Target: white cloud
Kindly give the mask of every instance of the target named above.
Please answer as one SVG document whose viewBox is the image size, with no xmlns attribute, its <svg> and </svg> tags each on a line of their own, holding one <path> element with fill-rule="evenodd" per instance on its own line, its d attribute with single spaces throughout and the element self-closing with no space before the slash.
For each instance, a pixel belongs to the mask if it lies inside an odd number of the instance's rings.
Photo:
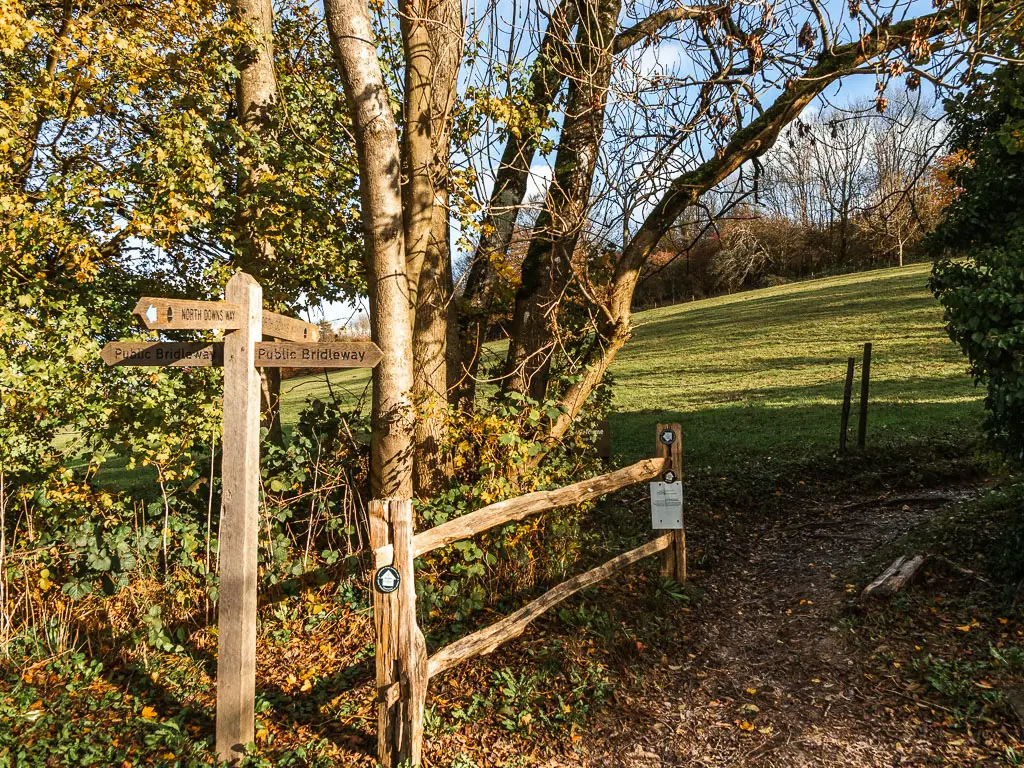
<svg viewBox="0 0 1024 768">
<path fill-rule="evenodd" d="M 527 187 L 525 200 L 529 201 L 545 194 L 551 181 L 553 174 L 553 168 L 548 162 L 536 163 L 531 166 Z"/>
</svg>

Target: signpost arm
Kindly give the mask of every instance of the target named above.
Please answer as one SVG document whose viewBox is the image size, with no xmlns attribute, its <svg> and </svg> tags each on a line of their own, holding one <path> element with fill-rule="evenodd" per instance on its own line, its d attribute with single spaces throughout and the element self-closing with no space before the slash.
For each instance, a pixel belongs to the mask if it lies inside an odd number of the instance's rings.
<svg viewBox="0 0 1024 768">
<path fill-rule="evenodd" d="M 254 363 L 255 344 L 262 336 L 262 289 L 252 276 L 238 272 L 227 283 L 226 300 L 241 307 L 242 327 L 226 335 L 224 346 L 224 389 L 222 466 L 223 512 L 220 524 L 220 591 L 219 596 L 216 739 L 219 760 L 236 761 L 243 756 L 244 748 L 254 737 L 255 656 L 256 647 L 258 515 L 260 403 L 260 378 Z"/>
</svg>

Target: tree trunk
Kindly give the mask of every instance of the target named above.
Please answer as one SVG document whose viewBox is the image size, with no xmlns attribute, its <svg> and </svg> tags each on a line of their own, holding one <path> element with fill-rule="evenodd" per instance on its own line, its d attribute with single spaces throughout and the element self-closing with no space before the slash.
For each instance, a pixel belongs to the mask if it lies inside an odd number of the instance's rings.
<svg viewBox="0 0 1024 768">
<path fill-rule="evenodd" d="M 530 128 L 508 137 L 500 163 L 486 214 L 482 223 L 482 236 L 470 266 L 462 298 L 458 303 L 459 329 L 458 369 L 454 377 L 456 386 L 450 388 L 450 401 L 464 410 L 471 410 L 475 401 L 476 379 L 481 350 L 495 315 L 496 290 L 500 283 L 495 266 L 509 251 L 517 217 L 527 190 L 531 167 L 542 130 L 547 124 L 553 103 L 567 76 L 574 68 L 569 58 L 572 52 L 569 40 L 579 20 L 581 0 L 562 0 L 549 16 L 549 23 L 532 69 L 529 92 L 531 97 L 523 123 Z M 638 43 L 648 40 L 665 26 L 687 19 L 709 18 L 719 6 L 690 7 L 681 5 L 656 12 L 615 36 L 612 53 L 619 53 Z"/>
<path fill-rule="evenodd" d="M 261 423 L 268 431 L 267 439 L 278 445 L 283 444 L 283 435 L 280 411 L 281 387 L 281 369 L 276 367 L 260 368 L 261 390 Z M 273 338 L 264 336 L 264 340 Z"/>
<path fill-rule="evenodd" d="M 568 430 L 579 411 L 630 334 L 630 307 L 641 269 L 674 222 L 707 191 L 725 179 L 750 159 L 761 156 L 773 146 L 783 128 L 796 118 L 809 103 L 830 84 L 883 53 L 907 46 L 917 39 L 947 33 L 957 22 L 956 12 L 946 10 L 918 19 L 909 19 L 886 28 L 884 35 L 875 31 L 856 42 L 831 48 L 800 80 L 792 82 L 776 101 L 747 126 L 736 133 L 728 144 L 713 158 L 674 179 L 625 248 L 615 268 L 608 305 L 604 308 L 606 317 L 587 359 L 586 374 L 566 390 L 560 401 L 564 411 L 553 423 L 548 436 L 549 444 L 559 440 Z M 533 461 L 542 460 L 540 453 Z"/>
<path fill-rule="evenodd" d="M 26 139 L 25 146 L 19 159 L 16 144 L 8 151 L 11 167 L 15 169 L 14 178 L 16 189 L 26 193 L 39 143 L 39 139 L 50 113 L 37 104 L 38 112 L 32 120 Z M 58 58 L 57 50 L 65 43 L 74 14 L 74 7 L 70 0 L 65 0 L 62 6 L 61 24 L 46 54 L 45 63 L 46 79 L 52 82 L 55 76 Z M 69 114 L 73 104 L 74 96 L 72 91 L 72 103 L 68 105 Z"/>
<path fill-rule="evenodd" d="M 621 0 L 587 0 L 577 32 L 573 60 L 573 76 L 570 82 L 563 128 L 558 147 L 552 182 L 542 211 L 534 228 L 526 258 L 522 267 L 522 285 L 517 293 L 510 343 L 506 359 L 504 389 L 525 394 L 539 401 L 545 397 L 551 357 L 557 345 L 557 317 L 558 307 L 572 272 L 572 258 L 586 224 L 591 188 L 604 126 L 604 114 L 612 67 L 614 36 Z"/>
<path fill-rule="evenodd" d="M 439 0 L 430 5 L 426 20 L 430 53 L 430 71 L 426 75 L 430 82 L 428 180 L 432 196 L 427 244 L 420 264 L 414 328 L 414 396 L 419 408 L 415 438 L 414 490 L 419 497 L 429 495 L 437 489 L 447 473 L 441 459 L 440 446 L 446 424 L 447 393 L 451 376 L 448 345 L 450 308 L 453 289 L 451 269 L 449 210 L 450 176 L 451 111 L 457 97 L 457 78 L 463 51 L 464 27 L 461 2 L 457 0 Z"/>
<path fill-rule="evenodd" d="M 235 12 L 241 21 L 250 28 L 257 41 L 256 53 L 241 66 L 236 95 L 239 121 L 246 132 L 263 140 L 272 140 L 275 129 L 273 113 L 278 100 L 278 90 L 274 67 L 273 30 L 273 9 L 270 0 L 235 0 Z M 242 269 L 259 277 L 262 267 L 275 259 L 274 245 L 260 233 L 258 201 L 255 197 L 260 178 L 270 170 L 253 159 L 244 150 L 240 152 L 239 195 L 241 206 L 238 213 L 237 240 L 239 251 L 238 261 Z M 280 368 L 261 370 L 261 421 L 268 430 L 268 440 L 279 445 L 283 440 L 280 416 Z"/>
<path fill-rule="evenodd" d="M 452 402 L 464 410 L 471 410 L 475 399 L 477 373 L 480 354 L 490 324 L 498 279 L 495 263 L 508 254 L 517 217 L 528 187 L 531 168 L 543 127 L 547 122 L 555 97 L 565 81 L 565 56 L 569 38 L 578 19 L 576 0 L 562 0 L 552 13 L 531 74 L 529 113 L 526 123 L 531 127 L 516 134 L 510 132 L 500 161 L 488 207 L 481 226 L 482 236 L 470 265 L 463 294 L 459 304 L 459 339 L 457 385 L 452 391 Z"/>
<path fill-rule="evenodd" d="M 381 348 L 384 358 L 373 370 L 373 393 L 371 417 L 371 493 L 374 498 L 409 498 L 412 493 L 413 436 L 414 424 L 410 395 L 412 387 L 412 328 L 409 320 L 412 309 L 406 267 L 401 189 L 401 155 L 397 131 L 376 48 L 368 5 L 360 0 L 325 0 L 325 13 L 333 50 L 339 67 L 351 116 L 359 165 L 361 202 L 367 260 L 372 340 Z"/>
<path fill-rule="evenodd" d="M 417 495 L 423 497 L 435 491 L 446 473 L 439 450 L 445 427 L 449 376 L 448 338 L 449 334 L 449 305 L 452 293 L 452 281 L 449 248 L 450 236 L 447 185 L 437 187 L 430 241 L 420 278 L 419 300 L 416 309 L 416 325 L 414 335 L 414 390 L 419 411 L 415 434 L 416 452 L 414 487 Z"/>
<path fill-rule="evenodd" d="M 403 184 L 403 214 L 409 295 L 412 307 L 416 307 L 420 273 L 431 236 L 434 196 L 432 179 L 433 157 L 431 106 L 431 93 L 434 70 L 434 54 L 430 38 L 425 10 L 425 0 L 401 0 L 399 4 L 400 24 L 405 57 L 404 64 L 404 119 L 402 148 Z"/>
</svg>

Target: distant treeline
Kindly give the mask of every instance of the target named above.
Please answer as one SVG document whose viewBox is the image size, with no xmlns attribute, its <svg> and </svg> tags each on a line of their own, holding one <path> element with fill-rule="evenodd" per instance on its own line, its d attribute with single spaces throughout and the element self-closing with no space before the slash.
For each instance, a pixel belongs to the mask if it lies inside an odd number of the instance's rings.
<svg viewBox="0 0 1024 768">
<path fill-rule="evenodd" d="M 950 159 L 940 153 L 945 132 L 941 118 L 926 113 L 905 96 L 893 100 L 885 113 L 866 117 L 857 110 L 832 110 L 810 121 L 796 123 L 760 167 L 757 195 L 737 204 L 716 206 L 714 196 L 702 210 L 693 209 L 662 241 L 661 248 L 649 261 L 633 301 L 638 309 L 768 286 L 814 276 L 898 265 L 926 257 L 921 240 L 935 225 L 955 192 L 945 171 Z"/>
</svg>

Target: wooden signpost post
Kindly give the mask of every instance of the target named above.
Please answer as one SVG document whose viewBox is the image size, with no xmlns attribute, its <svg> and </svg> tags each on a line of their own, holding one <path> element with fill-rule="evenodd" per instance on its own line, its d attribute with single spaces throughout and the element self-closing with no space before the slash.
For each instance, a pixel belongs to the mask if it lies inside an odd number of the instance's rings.
<svg viewBox="0 0 1024 768">
<path fill-rule="evenodd" d="M 320 335 L 315 325 L 262 309 L 262 289 L 252 276 L 239 271 L 228 281 L 224 303 L 142 297 L 133 311 L 150 330 L 226 330 L 225 342 L 109 342 L 100 353 L 107 366 L 224 366 L 223 446 L 222 469 L 223 510 L 219 531 L 221 559 L 219 576 L 216 747 L 219 760 L 236 761 L 243 756 L 245 744 L 253 741 L 256 637 L 260 399 L 259 367 L 300 367 L 331 368 L 374 367 L 383 355 L 374 343 L 343 343 L 317 344 Z M 262 342 L 263 334 L 286 342 Z"/>
</svg>

